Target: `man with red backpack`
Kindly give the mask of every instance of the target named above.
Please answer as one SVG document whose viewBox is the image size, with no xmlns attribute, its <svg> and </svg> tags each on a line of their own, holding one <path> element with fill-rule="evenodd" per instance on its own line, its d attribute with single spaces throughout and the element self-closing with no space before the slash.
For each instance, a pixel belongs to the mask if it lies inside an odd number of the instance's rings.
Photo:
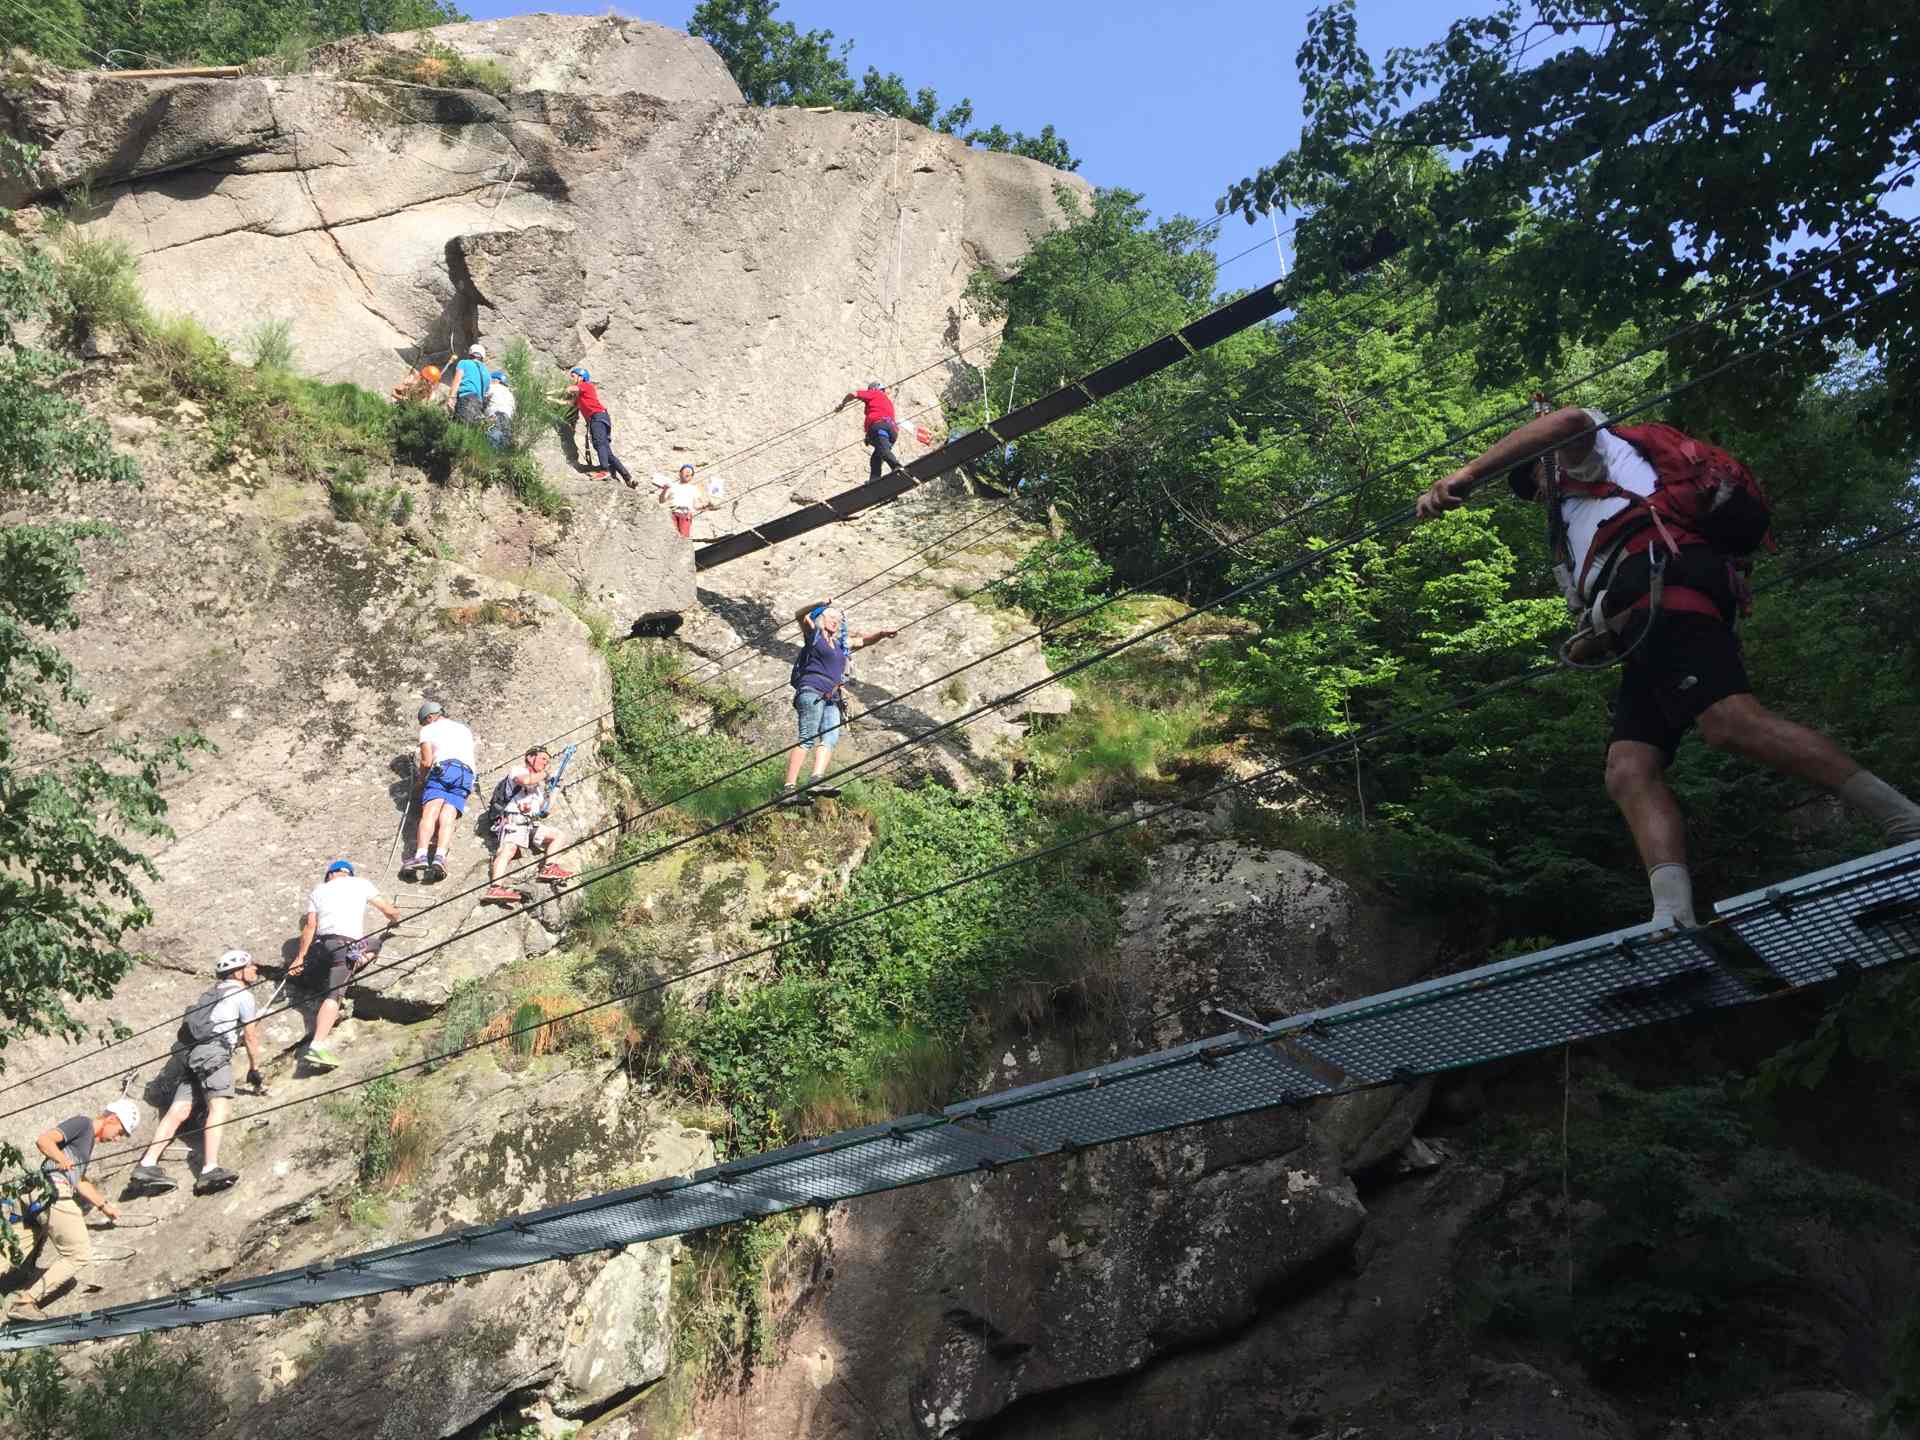
<svg viewBox="0 0 1920 1440">
<path fill-rule="evenodd" d="M 1425 491 L 1415 507 L 1423 520 L 1460 506 L 1478 484 L 1505 473 L 1516 496 L 1546 505 L 1557 579 L 1586 628 L 1575 640 L 1618 651 L 1623 669 L 1606 758 L 1606 788 L 1625 817 L 1649 876 L 1655 928 L 1697 924 L 1686 856 L 1685 820 L 1663 775 L 1687 730 L 1697 724 L 1706 743 L 1827 788 L 1881 830 L 1890 845 L 1920 839 L 1920 807 L 1862 767 L 1823 734 L 1770 712 L 1753 696 L 1733 625 L 1746 600 L 1739 560 L 1766 544 L 1768 506 L 1758 483 L 1741 463 L 1720 449 L 1663 424 L 1615 428 L 1600 411 L 1565 407 L 1537 416 Z"/>
</svg>

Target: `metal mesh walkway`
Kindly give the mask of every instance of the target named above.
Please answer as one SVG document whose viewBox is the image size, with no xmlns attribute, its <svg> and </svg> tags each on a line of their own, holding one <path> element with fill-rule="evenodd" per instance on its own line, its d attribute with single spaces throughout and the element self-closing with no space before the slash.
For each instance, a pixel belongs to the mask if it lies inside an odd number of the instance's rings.
<svg viewBox="0 0 1920 1440">
<path fill-rule="evenodd" d="M 1756 1000 L 1900 960 L 1920 958 L 1920 844 L 1909 844 L 1721 903 L 1711 927 L 1653 938 L 1642 925 L 1267 1024 L 1258 1024 L 1165 1051 L 759 1155 L 703 1171 L 363 1254 L 181 1294 L 6 1328 L 0 1350 L 35 1348 L 275 1313 L 575 1256 L 1006 1165 L 1269 1108 L 1415 1078 Z"/>
</svg>

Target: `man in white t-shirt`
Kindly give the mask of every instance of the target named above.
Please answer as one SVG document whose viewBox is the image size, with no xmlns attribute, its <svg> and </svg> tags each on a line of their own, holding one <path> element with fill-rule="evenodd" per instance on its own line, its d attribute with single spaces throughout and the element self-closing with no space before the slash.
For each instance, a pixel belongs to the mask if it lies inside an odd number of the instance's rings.
<svg viewBox="0 0 1920 1440">
<path fill-rule="evenodd" d="M 554 884 L 573 878 L 573 873 L 548 858 L 562 838 L 557 828 L 542 822 L 549 802 L 548 783 L 551 755 L 544 747 L 534 747 L 506 775 L 507 797 L 495 820 L 496 847 L 490 870 L 490 884 L 481 902 L 510 907 L 520 902 L 522 893 L 501 881 L 506 868 L 523 853 L 538 852 L 543 862 L 534 878 Z"/>
<path fill-rule="evenodd" d="M 1680 550 L 1666 562 L 1666 599 L 1643 644 L 1633 644 L 1640 631 L 1629 627 L 1605 768 L 1606 788 L 1628 823 L 1649 877 L 1655 929 L 1697 924 L 1686 854 L 1685 822 L 1665 774 L 1686 731 L 1696 724 L 1707 744 L 1832 790 L 1894 844 L 1920 839 L 1920 806 L 1863 768 L 1823 734 L 1770 712 L 1752 694 L 1734 627 L 1737 605 L 1724 559 L 1707 546 L 1678 542 Z M 1496 442 L 1469 464 L 1437 481 L 1418 499 L 1417 514 L 1427 520 L 1462 505 L 1473 486 L 1505 473 L 1518 497 L 1539 503 L 1547 497 L 1538 461 L 1552 453 L 1569 482 L 1609 481 L 1630 496 L 1652 495 L 1658 481 L 1653 466 L 1596 411 L 1568 407 L 1537 417 Z M 1580 603 L 1592 603 L 1603 592 L 1607 619 L 1644 604 L 1649 588 L 1649 553 L 1632 554 L 1589 574 L 1589 553 L 1601 524 L 1635 501 L 1628 497 L 1567 494 L 1560 498 L 1569 565 Z"/>
<path fill-rule="evenodd" d="M 330 1070 L 341 1064 L 337 1055 L 324 1044 L 338 1018 L 341 998 L 356 971 L 377 956 L 388 932 L 401 920 L 398 909 L 380 897 L 372 881 L 357 877 L 352 863 L 344 858 L 331 861 L 320 883 L 310 894 L 296 954 L 285 972 L 290 982 L 317 1003 L 310 1033 L 304 1041 L 307 1062 L 317 1069 Z M 388 930 L 371 938 L 366 935 L 366 910 L 370 906 L 386 918 Z M 309 950 L 316 951 L 310 964 Z"/>
<path fill-rule="evenodd" d="M 446 878 L 446 850 L 454 828 L 474 787 L 475 741 L 469 727 L 446 716 L 440 702 L 426 701 L 419 708 L 419 748 L 416 760 L 416 783 L 420 803 L 415 852 L 400 869 L 401 879 L 437 882 Z"/>
</svg>

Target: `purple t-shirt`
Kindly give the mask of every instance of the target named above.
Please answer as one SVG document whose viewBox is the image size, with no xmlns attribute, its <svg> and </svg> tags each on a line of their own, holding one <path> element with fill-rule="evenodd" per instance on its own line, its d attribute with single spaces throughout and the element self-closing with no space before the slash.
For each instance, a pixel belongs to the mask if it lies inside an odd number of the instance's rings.
<svg viewBox="0 0 1920 1440">
<path fill-rule="evenodd" d="M 815 628 L 796 662 L 793 682 L 796 688 L 808 687 L 825 697 L 830 697 L 842 686 L 848 658 L 835 641 L 827 637 L 824 631 Z"/>
</svg>

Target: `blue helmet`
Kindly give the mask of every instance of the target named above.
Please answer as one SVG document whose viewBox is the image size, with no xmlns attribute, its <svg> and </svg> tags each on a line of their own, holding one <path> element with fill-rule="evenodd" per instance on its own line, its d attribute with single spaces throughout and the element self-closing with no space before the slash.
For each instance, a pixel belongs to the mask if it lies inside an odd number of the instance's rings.
<svg viewBox="0 0 1920 1440">
<path fill-rule="evenodd" d="M 491 371 L 491 380 L 506 383 L 509 378 L 505 372 L 498 370 Z"/>
<path fill-rule="evenodd" d="M 577 366 L 569 370 L 569 374 L 584 382 L 590 382 L 591 378 L 590 374 L 585 367 Z"/>
<path fill-rule="evenodd" d="M 344 857 L 331 862 L 327 868 L 326 875 L 330 878 L 334 873 L 343 872 L 352 875 L 356 873 L 353 864 Z"/>
</svg>

